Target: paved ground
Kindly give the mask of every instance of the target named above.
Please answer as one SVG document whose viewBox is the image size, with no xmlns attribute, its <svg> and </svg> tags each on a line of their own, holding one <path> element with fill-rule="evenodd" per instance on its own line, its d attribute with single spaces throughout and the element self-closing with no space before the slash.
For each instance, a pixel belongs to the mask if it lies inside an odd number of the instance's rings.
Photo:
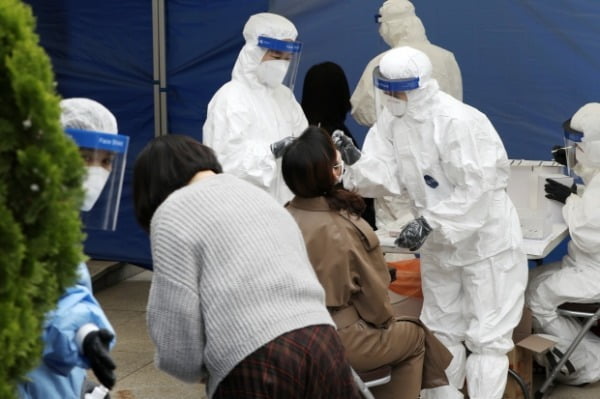
<svg viewBox="0 0 600 399">
<path fill-rule="evenodd" d="M 145 319 L 145 311 L 152 272 L 133 266 L 118 267 L 106 262 L 90 262 L 90 271 L 94 277 L 94 285 L 98 287 L 96 295 L 117 333 L 117 343 L 112 353 L 117 365 L 117 383 L 111 394 L 112 399 L 206 399 L 204 388 L 201 384 L 192 385 L 181 382 L 156 369 L 153 364 L 154 348 L 147 334 Z M 548 399 L 600 399 L 600 383 L 581 387 L 557 386 Z M 534 388 L 538 387 L 543 376 L 537 375 L 534 382 Z"/>
<path fill-rule="evenodd" d="M 123 276 L 123 272 L 114 270 L 101 277 L 100 281 L 113 280 L 111 284 L 96 292 L 96 296 L 116 331 L 117 335 L 117 343 L 112 352 L 113 357 L 117 365 L 117 383 L 110 395 L 112 399 L 205 399 L 204 386 L 183 383 L 156 369 L 153 363 L 154 348 L 147 333 L 145 321 L 145 312 L 151 277 L 151 272 L 129 265 L 130 270 L 125 274 L 134 274 L 125 280 L 115 283 L 115 279 Z M 92 267 L 91 273 L 98 275 L 98 269 Z"/>
</svg>

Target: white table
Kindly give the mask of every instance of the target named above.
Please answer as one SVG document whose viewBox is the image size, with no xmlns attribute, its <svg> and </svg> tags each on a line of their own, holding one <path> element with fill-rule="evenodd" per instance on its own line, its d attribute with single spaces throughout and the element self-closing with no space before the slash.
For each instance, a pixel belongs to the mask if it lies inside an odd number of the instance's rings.
<svg viewBox="0 0 600 399">
<path fill-rule="evenodd" d="M 568 226 L 564 223 L 555 223 L 552 227 L 552 233 L 545 238 L 540 240 L 534 239 L 523 239 L 523 249 L 529 260 L 539 260 L 544 258 L 568 236 Z"/>
<path fill-rule="evenodd" d="M 539 260 L 545 257 L 568 236 L 568 229 L 566 224 L 562 223 L 557 223 L 553 225 L 552 233 L 543 239 L 523 239 L 523 249 L 529 260 Z M 389 232 L 377 230 L 376 233 L 380 241 L 381 247 L 384 253 L 402 253 L 407 254 L 419 252 L 410 252 L 407 248 L 401 248 L 394 245 L 395 237 L 390 236 Z"/>
</svg>

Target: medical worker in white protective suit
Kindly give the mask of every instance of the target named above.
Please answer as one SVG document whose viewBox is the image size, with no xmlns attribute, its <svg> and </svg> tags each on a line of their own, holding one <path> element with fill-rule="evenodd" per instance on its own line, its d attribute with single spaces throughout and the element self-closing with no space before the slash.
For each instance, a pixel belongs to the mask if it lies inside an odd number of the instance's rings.
<svg viewBox="0 0 600 399">
<path fill-rule="evenodd" d="M 281 172 L 281 157 L 283 150 L 293 137 L 298 136 L 309 125 L 300 105 L 294 97 L 293 90 L 302 43 L 296 42 L 297 30 L 291 22 L 282 16 L 270 13 L 259 13 L 250 17 L 243 29 L 243 33 L 246 43 L 240 52 L 232 72 L 232 79 L 219 89 L 208 104 L 207 118 L 203 128 L 203 143 L 214 150 L 225 172 L 233 174 L 267 191 L 283 205 L 294 196 L 285 184 Z"/>
<path fill-rule="evenodd" d="M 569 187 L 555 181 L 548 181 L 545 188 L 548 198 L 564 203 L 562 211 L 571 239 L 568 244 L 568 251 L 561 262 L 540 266 L 532 271 L 526 295 L 527 306 L 531 309 L 534 319 L 534 329 L 538 332 L 547 333 L 560 339 L 556 346 L 563 354 L 582 326 L 575 320 L 560 316 L 556 312 L 558 306 L 565 302 L 591 303 L 600 301 L 600 148 L 600 103 L 588 103 L 579 109 L 570 120 L 570 132 L 566 130 L 572 140 L 567 152 L 567 160 L 575 160 L 575 165 L 569 165 L 584 182 L 583 194 L 577 192 L 577 186 Z M 569 358 L 568 367 L 556 377 L 562 382 L 572 384 L 592 383 L 600 380 L 600 338 L 589 331 Z M 543 359 L 543 364 L 552 365 L 547 360 Z M 573 157 L 568 154 L 574 152 Z"/>
<path fill-rule="evenodd" d="M 521 248 L 522 235 L 516 210 L 506 192 L 509 169 L 509 162 L 501 140 L 487 117 L 477 110 L 440 91 L 436 80 L 431 77 L 432 65 L 424 53 L 410 47 L 400 47 L 390 51 L 382 58 L 376 71 L 378 92 L 376 96 L 384 105 L 376 123 L 367 134 L 362 154 L 340 135 L 335 140 L 346 164 L 343 185 L 367 196 L 405 193 L 409 196 L 415 218 L 402 229 L 396 241 L 398 246 L 420 251 L 422 284 L 424 300 L 421 319 L 449 349 L 454 357 L 446 372 L 452 385 L 423 391 L 423 398 L 451 399 L 464 397 L 458 390 L 463 386 L 466 374 L 469 397 L 473 399 L 500 399 L 503 395 L 507 378 L 508 362 L 506 354 L 513 348 L 512 333 L 522 314 L 527 276 L 527 259 Z M 464 343 L 471 353 L 467 358 Z"/>
<path fill-rule="evenodd" d="M 387 0 L 381 5 L 377 19 L 379 26 L 379 33 L 385 42 L 392 48 L 404 46 L 409 46 L 422 51 L 427 55 L 433 65 L 432 77 L 437 80 L 441 90 L 462 101 L 463 93 L 461 71 L 453 53 L 430 42 L 427 37 L 425 28 L 421 20 L 415 13 L 415 8 L 409 0 Z M 367 65 L 351 97 L 352 110 L 351 114 L 359 124 L 370 127 L 375 123 L 377 113 L 375 107 L 373 80 L 373 71 L 387 51 L 376 55 Z"/>
<path fill-rule="evenodd" d="M 385 42 L 392 48 L 403 46 L 410 46 L 424 52 L 431 61 L 433 68 L 432 77 L 438 82 L 441 90 L 451 95 L 457 99 L 462 100 L 463 93 L 461 71 L 453 53 L 430 42 L 427 37 L 424 25 L 420 19 L 415 13 L 415 8 L 409 0 L 386 0 L 380 7 L 377 21 L 379 25 L 379 33 Z M 375 104 L 373 81 L 373 71 L 386 51 L 374 57 L 367 65 L 351 97 L 351 114 L 359 124 L 371 127 L 374 123 L 377 115 Z M 411 219 L 410 208 L 407 197 L 389 196 L 374 199 L 375 216 L 377 228 L 382 231 L 397 231 L 399 227 Z M 387 258 L 398 257 L 387 254 Z"/>
<path fill-rule="evenodd" d="M 115 365 L 109 352 L 115 343 L 115 331 L 93 294 L 90 274 L 84 262 L 78 265 L 78 280 L 62 294 L 55 309 L 47 314 L 42 334 L 44 344 L 42 358 L 38 367 L 28 373 L 24 382 L 18 385 L 19 399 L 55 399 L 104 398 L 116 382 Z M 61 124 L 65 131 L 78 145 L 86 167 L 86 175 L 83 184 L 85 194 L 81 214 L 84 221 L 86 214 L 93 214 L 98 220 L 88 219 L 87 228 L 98 228 L 111 213 L 121 197 L 113 193 L 120 192 L 127 148 L 128 138 L 117 134 L 117 123 L 113 114 L 98 102 L 85 98 L 69 98 L 61 101 Z M 102 385 L 97 385 L 86 379 L 87 369 L 91 370 Z M 103 193 L 111 198 L 98 201 Z"/>
</svg>

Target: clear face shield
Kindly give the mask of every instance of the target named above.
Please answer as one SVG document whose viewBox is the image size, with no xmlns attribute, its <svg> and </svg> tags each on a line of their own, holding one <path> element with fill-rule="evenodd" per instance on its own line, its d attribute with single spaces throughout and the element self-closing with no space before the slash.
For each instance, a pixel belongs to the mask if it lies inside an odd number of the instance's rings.
<svg viewBox="0 0 600 399">
<path fill-rule="evenodd" d="M 412 78 L 392 79 L 385 78 L 380 72 L 379 67 L 376 67 L 373 72 L 374 94 L 378 120 L 381 112 L 387 112 L 396 117 L 401 117 L 406 113 L 408 102 L 406 92 L 415 89 L 419 87 L 419 77 Z"/>
<path fill-rule="evenodd" d="M 88 229 L 115 230 L 116 226 L 126 161 L 129 137 L 122 135 L 67 128 L 65 132 L 73 139 L 78 146 L 85 163 L 86 171 L 83 184 L 85 195 L 81 210 L 81 216 L 84 227 Z"/>
<path fill-rule="evenodd" d="M 570 119 L 563 124 L 565 141 L 565 152 L 567 163 L 567 174 L 574 178 L 575 182 L 579 184 L 587 184 L 600 168 L 600 140 L 589 139 L 589 137 L 578 131 L 573 129 L 570 125 Z"/>
<path fill-rule="evenodd" d="M 575 179 L 579 183 L 581 183 L 581 176 L 577 175 L 577 171 L 581 166 L 577 167 L 578 161 L 581 157 L 581 144 L 583 136 L 583 133 L 573 129 L 570 126 L 570 119 L 563 123 L 565 152 L 567 164 L 567 174 Z"/>
<path fill-rule="evenodd" d="M 297 75 L 298 68 L 302 47 L 302 43 L 295 41 L 280 40 L 263 36 L 258 36 L 258 46 L 266 50 L 265 55 L 257 70 L 258 79 L 264 84 L 270 87 L 275 87 L 280 84 L 285 85 L 293 91 Z"/>
</svg>

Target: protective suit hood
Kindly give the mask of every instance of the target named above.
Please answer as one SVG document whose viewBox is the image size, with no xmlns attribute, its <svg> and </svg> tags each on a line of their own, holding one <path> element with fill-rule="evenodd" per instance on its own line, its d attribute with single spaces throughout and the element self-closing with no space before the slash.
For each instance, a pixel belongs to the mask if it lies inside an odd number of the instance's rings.
<svg viewBox="0 0 600 399">
<path fill-rule="evenodd" d="M 382 75 L 389 79 L 402 79 L 419 78 L 419 87 L 405 92 L 407 94 L 408 100 L 406 115 L 411 116 L 416 119 L 420 119 L 425 118 L 429 103 L 438 92 L 439 88 L 437 81 L 432 78 L 432 65 L 426 54 L 416 49 L 406 46 L 402 46 L 390 50 L 383 56 L 379 64 L 379 69 Z"/>
<path fill-rule="evenodd" d="M 579 172 L 584 181 L 589 182 L 600 170 L 600 103 L 588 103 L 581 107 L 571 118 L 570 127 L 575 130 L 584 133 L 578 151 L 579 155 L 577 155 L 581 170 Z"/>
<path fill-rule="evenodd" d="M 295 40 L 298 34 L 297 30 L 291 21 L 279 15 L 270 13 L 260 13 L 252 15 L 244 26 L 243 33 L 246 43 L 239 54 L 233 69 L 232 75 L 232 79 L 241 81 L 253 88 L 267 88 L 257 80 L 256 70 L 267 50 L 258 46 L 258 36 L 264 36 L 280 40 Z"/>
<path fill-rule="evenodd" d="M 98 102 L 88 98 L 76 98 L 61 99 L 60 104 L 61 111 L 60 120 L 62 128 L 69 128 L 114 134 L 118 134 L 118 128 L 116 118 L 108 109 Z"/>
<path fill-rule="evenodd" d="M 380 23 L 379 32 L 384 41 L 392 48 L 397 46 L 401 43 L 422 42 L 428 42 L 424 27 L 420 19 L 416 16 L 413 4 L 407 0 L 388 0 L 383 3 L 379 10 L 380 18 Z"/>
</svg>

